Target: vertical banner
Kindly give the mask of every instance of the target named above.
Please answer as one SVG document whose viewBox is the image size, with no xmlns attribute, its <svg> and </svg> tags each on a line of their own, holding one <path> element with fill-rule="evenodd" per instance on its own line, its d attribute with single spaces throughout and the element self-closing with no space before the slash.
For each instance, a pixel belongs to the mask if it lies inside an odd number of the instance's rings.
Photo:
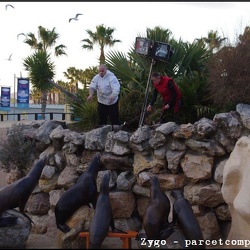
<svg viewBox="0 0 250 250">
<path fill-rule="evenodd" d="M 10 91 L 11 93 L 10 89 L 12 88 L 8 87 L 1 87 L 1 110 L 8 111 L 10 111 L 10 98 L 11 100 Z"/>
<path fill-rule="evenodd" d="M 29 78 L 18 78 L 17 85 L 17 108 L 29 108 Z"/>
</svg>

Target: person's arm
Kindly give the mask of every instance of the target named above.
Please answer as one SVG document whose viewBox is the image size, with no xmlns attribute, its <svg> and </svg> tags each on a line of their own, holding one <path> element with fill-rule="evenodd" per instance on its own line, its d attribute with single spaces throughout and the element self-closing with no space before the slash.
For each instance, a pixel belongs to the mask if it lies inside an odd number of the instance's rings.
<svg viewBox="0 0 250 250">
<path fill-rule="evenodd" d="M 95 89 L 90 87 L 89 88 L 89 96 L 92 96 L 92 98 L 95 92 Z"/>
<path fill-rule="evenodd" d="M 154 88 L 153 96 L 152 97 L 151 101 L 148 106 L 147 109 L 147 111 L 151 111 L 152 107 L 154 104 L 157 98 L 158 92 L 156 88 Z"/>
<path fill-rule="evenodd" d="M 153 106 L 157 98 L 158 92 L 156 88 L 154 88 L 153 96 L 152 97 L 151 101 L 149 105 L 152 106 Z"/>
<path fill-rule="evenodd" d="M 177 95 L 174 87 L 174 82 L 171 80 L 169 80 L 168 85 L 169 90 L 171 94 L 171 96 L 169 102 L 164 105 L 167 105 L 168 103 L 169 107 L 170 108 L 175 106 L 176 98 Z"/>
<path fill-rule="evenodd" d="M 93 96 L 96 90 L 94 86 L 96 85 L 96 77 L 94 77 L 91 82 L 89 86 L 89 94 L 87 98 L 88 101 L 92 101 L 93 100 Z"/>
<path fill-rule="evenodd" d="M 118 77 L 114 77 L 112 78 L 110 83 L 112 92 L 111 97 L 115 99 L 119 94 L 120 92 L 120 84 L 117 78 Z"/>
</svg>

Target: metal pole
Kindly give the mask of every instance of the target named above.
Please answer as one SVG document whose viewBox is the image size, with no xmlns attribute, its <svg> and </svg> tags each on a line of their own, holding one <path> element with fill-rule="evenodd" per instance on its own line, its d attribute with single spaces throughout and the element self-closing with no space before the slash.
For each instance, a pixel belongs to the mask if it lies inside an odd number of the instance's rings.
<svg viewBox="0 0 250 250">
<path fill-rule="evenodd" d="M 154 59 L 152 59 L 151 63 L 150 68 L 147 84 L 146 88 L 145 93 L 144 101 L 142 110 L 139 123 L 139 127 L 141 127 L 143 124 L 145 116 L 147 103 L 148 97 L 149 85 L 151 78 L 151 74 L 154 62 Z"/>
<path fill-rule="evenodd" d="M 15 121 L 15 111 L 16 97 L 16 93 L 15 88 L 16 88 L 15 84 L 16 78 L 16 74 L 14 74 L 14 105 L 13 114 L 14 112 L 13 118 Z"/>
</svg>

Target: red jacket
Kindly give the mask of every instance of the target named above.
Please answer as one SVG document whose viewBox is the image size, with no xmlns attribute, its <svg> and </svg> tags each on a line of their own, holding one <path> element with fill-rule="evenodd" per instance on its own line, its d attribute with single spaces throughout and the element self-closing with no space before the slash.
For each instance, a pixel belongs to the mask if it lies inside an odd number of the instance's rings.
<svg viewBox="0 0 250 250">
<path fill-rule="evenodd" d="M 154 86 L 157 91 L 162 97 L 164 101 L 164 106 L 167 104 L 171 105 L 170 106 L 170 107 L 174 107 L 174 111 L 175 113 L 180 111 L 180 101 L 182 97 L 182 95 L 178 87 L 172 78 L 165 76 L 161 76 L 161 79 L 159 83 L 154 83 Z M 169 87 L 169 81 L 169 80 L 173 80 L 171 82 L 173 82 L 174 90 L 172 91 L 175 91 L 176 95 L 175 100 L 173 94 L 170 90 Z"/>
</svg>

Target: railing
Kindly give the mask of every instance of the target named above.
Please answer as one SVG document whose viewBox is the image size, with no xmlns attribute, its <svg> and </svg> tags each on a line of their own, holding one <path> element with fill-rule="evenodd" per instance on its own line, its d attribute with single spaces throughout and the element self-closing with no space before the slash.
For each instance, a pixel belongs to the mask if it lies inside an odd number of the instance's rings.
<svg viewBox="0 0 250 250">
<path fill-rule="evenodd" d="M 34 115 L 34 119 L 30 119 L 33 120 L 37 120 L 41 119 L 42 115 L 49 115 L 49 119 L 52 120 L 54 119 L 54 115 L 60 115 L 61 113 L 61 120 L 65 120 L 66 116 L 66 115 L 70 115 L 71 121 L 72 119 L 72 113 L 56 112 L 51 112 L 39 113 L 35 112 L 37 113 L 24 113 L 6 114 L 0 114 L 1 120 L 1 121 L 5 121 L 9 119 L 7 118 L 10 116 L 17 116 L 17 121 L 26 120 L 27 116 Z M 3 119 L 6 118 L 8 119 Z M 13 120 L 15 120 L 14 118 Z"/>
</svg>

